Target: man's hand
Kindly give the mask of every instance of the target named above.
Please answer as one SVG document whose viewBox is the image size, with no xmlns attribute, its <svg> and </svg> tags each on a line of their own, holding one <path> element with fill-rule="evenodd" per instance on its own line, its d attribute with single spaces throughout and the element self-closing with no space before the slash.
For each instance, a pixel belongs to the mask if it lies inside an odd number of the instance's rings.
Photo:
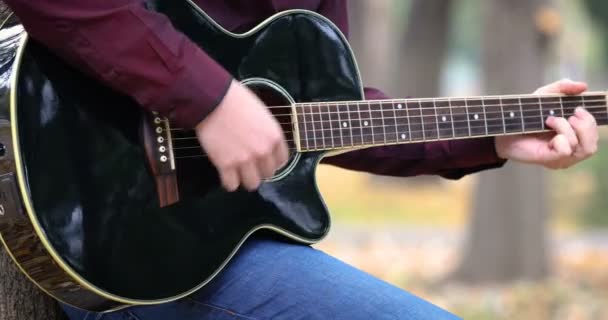
<svg viewBox="0 0 608 320">
<path fill-rule="evenodd" d="M 528 135 L 500 136 L 495 138 L 495 145 L 498 156 L 504 159 L 509 159 L 521 162 L 541 165 L 551 169 L 567 168 L 591 156 L 597 151 L 598 129 L 594 117 L 587 111 L 579 107 L 573 116 L 567 118 L 549 117 L 546 121 L 546 125 L 554 130 L 554 132 Z M 582 93 L 588 88 L 585 83 L 562 80 L 536 90 L 535 94 L 560 93 L 573 95 Z"/>
<path fill-rule="evenodd" d="M 251 191 L 256 190 L 263 178 L 269 178 L 288 160 L 289 152 L 281 127 L 263 103 L 249 90 L 234 80 L 226 95 L 218 107 L 209 116 L 196 126 L 196 133 L 200 143 L 219 173 L 223 186 L 229 191 L 234 191 L 241 185 Z"/>
</svg>

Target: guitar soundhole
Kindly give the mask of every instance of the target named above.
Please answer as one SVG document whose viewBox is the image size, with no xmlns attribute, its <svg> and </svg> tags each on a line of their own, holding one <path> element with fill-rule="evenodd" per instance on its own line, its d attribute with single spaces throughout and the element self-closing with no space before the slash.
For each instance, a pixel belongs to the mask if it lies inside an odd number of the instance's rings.
<svg viewBox="0 0 608 320">
<path fill-rule="evenodd" d="M 257 95 L 269 108 L 269 109 L 282 128 L 290 151 L 290 160 L 276 173 L 275 178 L 279 177 L 288 172 L 295 164 L 299 156 L 296 147 L 292 121 L 292 111 L 291 106 L 292 102 L 287 92 L 285 92 L 276 84 L 266 80 L 257 80 L 244 81 L 243 83 Z"/>
</svg>

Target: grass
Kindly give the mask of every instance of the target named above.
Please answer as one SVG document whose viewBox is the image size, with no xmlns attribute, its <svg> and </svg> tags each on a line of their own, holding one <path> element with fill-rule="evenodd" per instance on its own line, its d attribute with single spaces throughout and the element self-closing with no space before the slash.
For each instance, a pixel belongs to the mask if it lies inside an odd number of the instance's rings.
<svg viewBox="0 0 608 320">
<path fill-rule="evenodd" d="M 471 188 L 473 179 L 467 179 L 457 182 L 442 180 L 431 182 L 416 182 L 403 179 L 373 177 L 369 175 L 343 170 L 328 166 L 321 166 L 317 173 L 317 177 L 320 189 L 335 221 L 348 224 L 376 224 L 419 225 L 449 227 L 461 225 L 465 222 L 470 203 Z"/>
</svg>

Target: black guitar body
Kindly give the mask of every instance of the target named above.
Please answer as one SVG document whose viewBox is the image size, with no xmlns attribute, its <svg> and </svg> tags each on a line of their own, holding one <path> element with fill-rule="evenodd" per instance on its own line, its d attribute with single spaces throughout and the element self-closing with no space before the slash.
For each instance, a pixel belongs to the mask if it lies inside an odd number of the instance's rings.
<svg viewBox="0 0 608 320">
<path fill-rule="evenodd" d="M 328 232 L 330 222 L 327 210 L 317 190 L 314 171 L 323 153 L 293 154 L 291 163 L 272 181 L 265 182 L 257 192 L 226 192 L 221 188 L 215 169 L 205 157 L 176 159 L 175 165 L 179 186 L 180 202 L 161 209 L 154 178 L 147 163 L 142 141 L 140 126 L 143 110 L 132 101 L 69 66 L 33 40 L 21 41 L 27 36 L 21 31 L 1 43 L 0 140 L 8 148 L 2 159 L 1 200 L 6 210 L 0 217 L 0 234 L 5 245 L 21 269 L 42 289 L 59 300 L 83 309 L 105 311 L 135 304 L 155 304 L 178 299 L 200 288 L 214 277 L 232 257 L 244 240 L 257 230 L 267 230 L 290 241 L 313 244 Z M 149 2 L 150 8 L 167 14 L 175 26 L 212 56 L 236 78 L 251 86 L 270 103 L 362 100 L 362 89 L 357 67 L 349 46 L 340 31 L 326 19 L 312 12 L 294 11 L 279 14 L 244 35 L 229 34 L 189 1 L 159 0 Z M 20 27 L 9 23 L 4 29 Z"/>
</svg>

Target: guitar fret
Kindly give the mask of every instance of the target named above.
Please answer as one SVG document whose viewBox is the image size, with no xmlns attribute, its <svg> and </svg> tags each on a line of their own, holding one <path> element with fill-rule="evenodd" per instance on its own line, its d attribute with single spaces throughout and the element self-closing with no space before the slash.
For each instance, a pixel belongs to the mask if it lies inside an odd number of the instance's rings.
<svg viewBox="0 0 608 320">
<path fill-rule="evenodd" d="M 376 128 L 382 128 L 382 138 L 379 140 L 383 140 L 386 145 L 386 130 L 384 122 L 384 119 L 382 115 L 382 105 L 379 103 L 372 103 L 370 106 L 371 122 L 372 126 Z"/>
<path fill-rule="evenodd" d="M 527 97 L 529 98 L 520 98 L 521 103 L 522 107 L 522 118 L 527 132 L 534 132 L 543 130 L 543 121 L 541 116 L 539 119 L 538 113 L 538 109 L 540 106 L 537 98 Z"/>
<path fill-rule="evenodd" d="M 308 132 L 307 141 L 313 151 L 317 149 L 316 140 L 316 131 L 313 114 L 312 113 L 312 109 L 311 104 L 306 104 L 305 110 L 306 112 L 309 131 Z"/>
<path fill-rule="evenodd" d="M 558 97 L 542 97 L 541 100 L 541 107 L 543 115 L 543 122 L 551 116 L 560 117 L 564 116 L 563 115 L 563 113 L 561 114 L 558 113 L 561 112 L 561 107 L 559 107 L 560 98 Z"/>
<path fill-rule="evenodd" d="M 424 141 L 424 132 L 422 129 L 422 123 L 421 112 L 419 102 L 407 102 L 405 106 L 408 112 L 410 123 L 410 136 L 413 141 Z"/>
<path fill-rule="evenodd" d="M 521 106 L 518 99 L 509 98 L 501 100 L 502 104 L 503 113 L 503 117 L 505 124 L 505 133 L 518 133 L 523 132 L 522 125 L 522 117 L 519 110 L 520 110 Z"/>
<path fill-rule="evenodd" d="M 455 137 L 470 137 L 470 127 L 468 123 L 468 116 L 465 108 L 465 101 L 461 99 L 456 99 L 451 101 L 452 108 Z"/>
<path fill-rule="evenodd" d="M 437 115 L 436 114 L 433 101 L 423 101 L 421 104 L 422 108 L 421 110 L 424 123 L 423 130 L 426 139 L 430 140 L 434 140 L 438 139 L 438 134 L 436 120 Z"/>
<path fill-rule="evenodd" d="M 384 124 L 386 139 L 387 143 L 394 143 L 399 140 L 394 138 L 397 136 L 397 132 L 395 114 L 391 104 L 380 104 L 381 118 Z"/>
<path fill-rule="evenodd" d="M 305 150 L 309 150 L 310 149 L 309 144 L 307 123 L 306 114 L 305 104 L 304 104 L 299 108 L 298 108 L 301 113 L 302 120 L 301 124 L 303 127 L 304 131 L 300 138 L 301 140 L 301 145 L 304 144 L 306 145 Z"/>
<path fill-rule="evenodd" d="M 395 142 L 397 142 L 400 140 L 398 127 L 397 114 L 395 109 L 391 104 L 391 108 L 393 113 L 393 117 L 395 124 Z"/>
<path fill-rule="evenodd" d="M 439 136 L 440 139 L 445 139 L 454 137 L 454 131 L 451 110 L 450 104 L 449 100 L 439 100 L 435 102 L 437 117 L 436 121 L 437 121 Z"/>
<path fill-rule="evenodd" d="M 367 106 L 367 110 L 369 117 L 369 125 L 372 138 L 372 144 L 375 144 L 376 139 L 375 138 L 375 128 L 373 122 L 371 111 L 371 102 L 368 102 Z"/>
<path fill-rule="evenodd" d="M 311 123 L 312 128 L 313 138 L 314 150 L 318 150 L 317 143 L 316 133 L 317 131 L 315 124 L 313 112 L 312 104 L 308 104 L 307 106 L 308 106 L 310 112 L 310 116 L 312 124 Z"/>
<path fill-rule="evenodd" d="M 361 116 L 360 103 L 356 103 L 357 112 L 358 120 L 358 125 L 356 126 L 358 129 L 360 137 L 361 140 L 360 145 L 366 145 L 363 133 L 363 127 L 364 127 L 362 118 Z"/>
<path fill-rule="evenodd" d="M 439 139 L 441 138 L 440 131 L 437 108 L 436 99 L 433 99 L 433 108 L 435 115 L 434 119 L 435 119 L 437 134 L 437 138 Z"/>
<path fill-rule="evenodd" d="M 373 103 L 369 101 L 362 103 L 359 107 L 362 127 L 361 131 L 363 143 L 363 145 L 375 145 L 375 140 L 372 120 L 371 119 L 371 115 L 368 119 L 368 115 L 370 114 L 371 103 Z"/>
<path fill-rule="evenodd" d="M 402 114 L 404 109 L 406 114 L 405 116 L 407 120 L 407 125 L 408 133 L 407 133 L 409 141 L 412 141 L 412 133 L 410 117 L 409 113 L 409 109 L 407 106 L 407 104 L 406 103 L 404 108 L 404 104 L 400 104 L 399 103 L 398 108 Z"/>
<path fill-rule="evenodd" d="M 343 137 L 344 141 L 343 146 L 346 147 L 352 147 L 353 145 L 352 136 L 352 132 L 350 122 L 350 114 L 348 111 L 348 106 L 344 104 L 340 104 L 342 105 L 339 105 L 339 111 L 341 114 L 341 119 L 340 123 Z"/>
<path fill-rule="evenodd" d="M 360 119 L 358 118 L 358 114 L 357 105 L 351 102 L 347 104 L 349 120 L 349 124 L 351 135 L 352 146 L 358 146 L 362 144 L 361 127 L 360 123 Z"/>
<path fill-rule="evenodd" d="M 487 116 L 485 102 L 485 100 L 482 96 L 481 99 L 481 103 L 485 121 L 484 127 L 485 125 L 485 132 L 487 136 L 488 134 L 488 127 Z"/>
<path fill-rule="evenodd" d="M 564 118 L 568 118 L 567 117 L 564 110 L 563 100 L 561 96 L 560 95 L 559 104 L 561 113 Z"/>
<path fill-rule="evenodd" d="M 452 137 L 456 137 L 456 134 L 454 124 L 454 118 L 453 113 L 451 100 L 448 97 L 447 102 L 448 100 L 448 105 L 450 113 L 450 115 L 451 119 L 450 119 L 452 130 Z"/>
<path fill-rule="evenodd" d="M 542 130 L 543 130 L 547 129 L 544 127 L 546 126 L 545 121 L 543 114 L 542 107 L 542 101 L 540 96 L 536 99 L 538 99 L 538 106 L 540 114 L 542 126 Z"/>
<path fill-rule="evenodd" d="M 310 104 L 312 115 L 313 121 L 316 128 L 315 143 L 316 148 L 320 150 L 326 148 L 325 140 L 324 136 L 325 132 L 324 120 L 323 122 L 322 119 L 320 107 L 319 103 L 314 104 Z"/>
<path fill-rule="evenodd" d="M 486 115 L 486 125 L 488 134 L 491 135 L 504 134 L 504 124 L 502 114 L 502 109 L 499 100 L 495 98 L 489 98 L 484 100 Z"/>
<path fill-rule="evenodd" d="M 584 101 L 582 97 L 574 96 L 565 96 L 561 98 L 563 109 L 563 114 L 567 117 L 574 115 L 575 111 L 575 109 L 579 106 L 584 105 Z"/>
<path fill-rule="evenodd" d="M 483 104 L 480 100 L 467 100 L 467 105 L 469 124 L 471 136 L 482 136 L 486 134 L 486 129 L 487 129 Z"/>
<path fill-rule="evenodd" d="M 328 106 L 319 104 L 319 112 L 323 112 L 321 114 L 322 120 L 323 122 L 327 122 L 329 125 L 329 137 L 331 144 L 331 149 L 335 148 L 334 136 L 333 121 L 332 121 Z M 323 119 L 324 117 L 322 116 L 325 116 L 327 120 Z"/>
<path fill-rule="evenodd" d="M 392 109 L 395 116 L 396 122 L 396 129 L 397 141 L 401 142 L 408 141 L 410 134 L 407 128 L 408 118 L 404 115 L 403 104 L 400 103 L 396 105 L 393 102 L 390 106 Z"/>
<path fill-rule="evenodd" d="M 506 126 L 504 114 L 504 110 L 503 106 L 502 97 L 499 97 L 499 104 L 502 120 L 503 128 L 503 133 L 507 134 L 506 130 Z"/>
<path fill-rule="evenodd" d="M 355 146 L 355 142 L 353 128 L 352 116 L 351 114 L 350 105 L 346 105 L 348 116 L 348 126 L 350 133 L 351 148 Z"/>
<path fill-rule="evenodd" d="M 524 132 L 526 131 L 525 126 L 524 117 L 523 108 L 522 104 L 521 97 L 518 98 L 519 107 L 521 118 L 522 131 Z"/>
<path fill-rule="evenodd" d="M 382 124 L 383 134 L 383 139 L 385 144 L 387 144 L 387 143 L 386 126 L 384 118 L 382 116 L 382 112 L 380 112 Z M 384 109 L 383 108 L 382 104 L 381 106 L 380 104 L 380 110 Z"/>
<path fill-rule="evenodd" d="M 334 147 L 341 147 L 342 143 L 340 127 L 340 116 L 338 110 L 337 104 L 327 104 L 326 107 L 327 113 L 330 120 L 330 125 L 332 133 L 331 132 L 332 139 L 332 143 Z"/>
<path fill-rule="evenodd" d="M 582 96 L 582 102 L 581 106 L 593 115 L 598 125 L 603 125 L 608 123 L 608 110 L 606 106 L 606 98 L 605 94 L 600 96 Z"/>
<path fill-rule="evenodd" d="M 464 100 L 464 106 L 467 118 L 468 132 L 470 138 L 472 136 L 471 132 L 471 128 L 470 117 L 468 107 L 467 99 L 465 97 Z"/>
<path fill-rule="evenodd" d="M 422 102 L 420 101 L 417 103 L 419 104 L 420 116 L 422 128 L 422 132 L 423 140 L 426 140 L 425 123 L 424 119 L 423 112 Z"/>
</svg>

